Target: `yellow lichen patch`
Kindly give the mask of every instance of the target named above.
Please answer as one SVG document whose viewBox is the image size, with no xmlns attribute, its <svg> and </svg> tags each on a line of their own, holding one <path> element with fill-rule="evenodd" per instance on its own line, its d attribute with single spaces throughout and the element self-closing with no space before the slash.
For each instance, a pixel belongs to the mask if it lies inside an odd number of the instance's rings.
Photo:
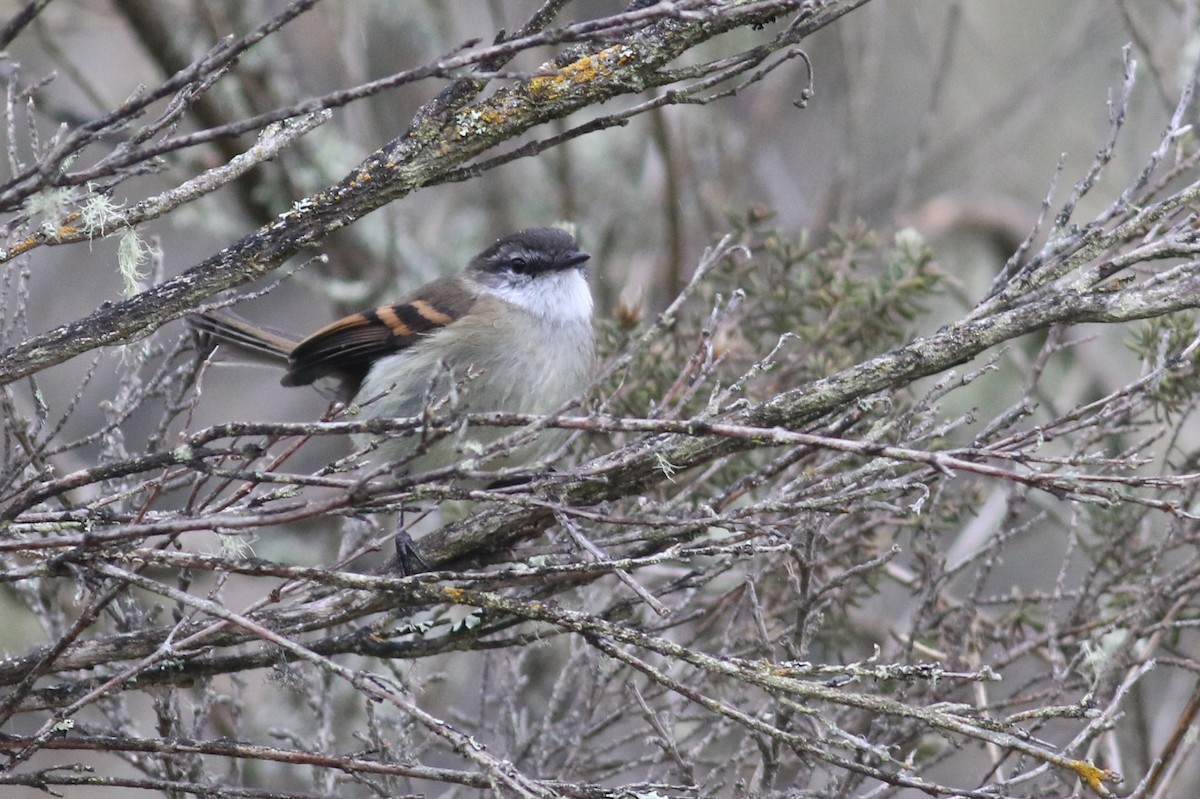
<svg viewBox="0 0 1200 799">
<path fill-rule="evenodd" d="M 1066 761 L 1066 766 L 1076 773 L 1083 782 L 1095 792 L 1103 796 L 1109 795 L 1104 783 L 1113 780 L 1115 776 L 1111 770 L 1100 768 L 1084 761 L 1071 759 Z"/>
<path fill-rule="evenodd" d="M 484 103 L 458 112 L 450 128 L 451 135 L 456 140 L 462 140 L 477 136 L 484 136 L 493 131 L 505 122 L 506 105 L 513 105 L 508 99 L 501 97 L 493 97 Z"/>
<path fill-rule="evenodd" d="M 352 188 L 356 188 L 372 180 L 373 179 L 370 173 L 365 170 L 359 170 L 350 180 L 348 185 Z"/>
<path fill-rule="evenodd" d="M 564 96 L 571 87 L 593 81 L 609 73 L 618 65 L 632 58 L 630 47 L 614 46 L 591 55 L 586 55 L 559 69 L 548 62 L 540 68 L 548 73 L 531 78 L 523 87 L 519 85 L 501 91 L 482 103 L 458 111 L 449 126 L 444 129 L 444 136 L 456 142 L 480 136 L 486 136 L 498 130 L 513 113 L 518 113 L 529 104 L 530 100 L 556 100 Z M 447 152 L 448 146 L 443 142 L 442 151 Z"/>
<path fill-rule="evenodd" d="M 622 61 L 622 48 L 614 46 L 593 55 L 586 55 L 569 64 L 557 69 L 554 74 L 535 77 L 529 81 L 528 88 L 531 95 L 553 99 L 559 96 L 568 86 L 592 81 L 603 72 L 609 61 L 615 59 L 618 64 Z"/>
<path fill-rule="evenodd" d="M 529 91 L 531 95 L 552 99 L 558 96 L 561 92 L 561 75 L 555 75 L 551 76 L 540 76 L 532 78 L 529 83 Z"/>
<path fill-rule="evenodd" d="M 34 237 L 29 237 L 14 245 L 7 253 L 7 257 L 10 259 L 31 249 L 39 243 L 38 239 Z"/>
<path fill-rule="evenodd" d="M 489 106 L 486 106 L 480 109 L 480 120 L 487 124 L 493 125 L 501 123 L 504 119 L 504 113 L 500 110 L 494 109 Z"/>
</svg>

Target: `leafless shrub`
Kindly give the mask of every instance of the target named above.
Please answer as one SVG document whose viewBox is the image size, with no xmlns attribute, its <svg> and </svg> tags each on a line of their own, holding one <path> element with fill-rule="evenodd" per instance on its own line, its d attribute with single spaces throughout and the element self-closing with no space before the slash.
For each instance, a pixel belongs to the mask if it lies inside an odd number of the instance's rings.
<svg viewBox="0 0 1200 799">
<path fill-rule="evenodd" d="M 915 229 L 886 235 L 857 223 L 797 235 L 760 210 L 732 213 L 692 265 L 676 246 L 645 310 L 612 296 L 598 324 L 606 359 L 591 394 L 565 415 L 465 414 L 440 406 L 423 418 L 362 421 L 338 406 L 318 421 L 265 421 L 251 389 L 237 418 L 202 424 L 210 355 L 168 322 L 258 277 L 370 211 L 426 187 L 465 180 L 678 103 L 706 104 L 797 65 L 801 41 L 866 2 L 677 0 L 571 22 L 559 18 L 568 2 L 545 0 L 518 31 L 464 44 L 419 66 L 302 101 L 287 98 L 268 69 L 239 64 L 303 19 L 315 0 L 249 22 L 248 6 L 222 6 L 241 31 L 191 56 L 186 37 L 152 50 L 171 77 L 95 117 L 45 134 L 46 84 L 10 65 L 6 112 L 9 169 L 0 191 L 5 216 L 0 567 L 13 629 L 10 657 L 0 662 L 1 783 L 57 792 L 70 785 L 142 788 L 180 796 L 403 795 L 487 790 L 505 796 L 1058 796 L 1081 790 L 1158 797 L 1195 788 L 1186 766 L 1197 709 L 1192 599 L 1199 585 L 1195 419 L 1200 278 L 1193 74 L 1163 124 L 1163 137 L 1119 191 L 1104 188 L 1136 90 L 1131 50 L 1105 142 L 1062 201 L 1050 192 L 1039 219 L 983 293 L 936 331 L 931 309 L 948 291 L 966 294 Z M 279 216 L 244 181 L 255 167 L 309 143 L 336 110 L 430 78 L 445 88 L 415 111 L 409 128 L 335 183 L 311 189 Z M 115 245 L 127 296 L 66 323 L 35 318 L 33 282 L 55 248 Z M 220 191 L 261 227 L 177 275 L 144 226 Z M 452 438 L 477 424 L 510 428 L 511 436 L 440 471 L 402 477 L 338 449 L 350 432 Z M 1059 396 L 1089 336 L 1121 330 L 1142 371 L 1075 403 Z M 494 472 L 487 463 L 545 425 L 577 433 L 552 462 Z M 387 554 L 399 529 L 418 530 L 429 573 L 398 576 Z M 114 4 L 144 39 L 174 36 L 159 7 L 128 0 Z M 47 3 L 31 3 L 0 32 L 5 44 L 29 35 Z M 366 295 L 389 286 L 365 273 L 366 291 L 330 266 L 328 282 Z M 115 362 L 115 389 L 91 416 L 95 384 Z M 345 261 L 369 249 L 365 240 L 328 240 Z M 1172 94 L 1161 64 L 1152 73 L 1159 94 Z M 233 112 L 218 101 L 222 90 L 245 100 Z M 1125 8 L 1131 31 L 1147 23 Z"/>
</svg>

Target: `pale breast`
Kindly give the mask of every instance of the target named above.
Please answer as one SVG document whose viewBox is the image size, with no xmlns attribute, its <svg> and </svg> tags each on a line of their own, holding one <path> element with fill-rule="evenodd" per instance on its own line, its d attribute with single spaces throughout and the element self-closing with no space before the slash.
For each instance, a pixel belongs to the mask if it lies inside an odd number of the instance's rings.
<svg viewBox="0 0 1200 799">
<path fill-rule="evenodd" d="M 554 411 L 585 389 L 592 375 L 593 337 L 590 320 L 570 322 L 521 312 L 492 313 L 486 308 L 481 308 L 402 352 L 381 359 L 371 368 L 355 400 L 366 419 L 423 415 L 427 405 L 442 406 L 448 396 L 457 395 L 457 407 L 466 412 L 507 411 L 525 413 L 544 413 Z M 456 462 L 476 448 L 512 431 L 501 429 L 478 429 L 470 431 L 466 453 L 460 441 L 440 441 L 407 467 L 406 472 L 422 471 Z M 529 461 L 556 447 L 565 437 L 565 431 L 545 431 L 532 443 L 515 451 L 503 461 L 509 464 Z M 413 452 L 419 440 L 416 436 L 392 437 L 380 443 L 372 460 L 399 464 Z M 479 305 L 505 302 L 501 299 L 487 296 L 479 298 Z M 356 437 L 356 446 L 366 446 L 370 436 Z"/>
</svg>

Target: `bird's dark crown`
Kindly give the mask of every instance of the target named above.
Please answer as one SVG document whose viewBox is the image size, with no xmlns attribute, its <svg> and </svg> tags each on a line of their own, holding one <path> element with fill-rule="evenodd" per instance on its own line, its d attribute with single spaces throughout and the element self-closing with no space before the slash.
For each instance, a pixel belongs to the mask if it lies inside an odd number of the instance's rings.
<svg viewBox="0 0 1200 799">
<path fill-rule="evenodd" d="M 577 267 L 589 259 L 589 254 L 580 251 L 573 237 L 565 231 L 557 228 L 534 228 L 519 231 L 499 239 L 473 259 L 471 268 L 485 274 L 513 273 L 532 276 Z"/>
</svg>

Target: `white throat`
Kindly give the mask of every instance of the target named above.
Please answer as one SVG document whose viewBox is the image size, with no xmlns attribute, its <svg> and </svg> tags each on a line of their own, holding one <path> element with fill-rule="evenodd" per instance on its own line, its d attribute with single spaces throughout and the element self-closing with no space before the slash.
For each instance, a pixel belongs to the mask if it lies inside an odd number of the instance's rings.
<svg viewBox="0 0 1200 799">
<path fill-rule="evenodd" d="M 593 308 L 593 300 L 583 271 L 574 267 L 538 275 L 527 282 L 520 284 L 482 285 L 482 290 L 521 308 L 531 314 L 551 322 L 565 323 L 590 320 Z"/>
</svg>

